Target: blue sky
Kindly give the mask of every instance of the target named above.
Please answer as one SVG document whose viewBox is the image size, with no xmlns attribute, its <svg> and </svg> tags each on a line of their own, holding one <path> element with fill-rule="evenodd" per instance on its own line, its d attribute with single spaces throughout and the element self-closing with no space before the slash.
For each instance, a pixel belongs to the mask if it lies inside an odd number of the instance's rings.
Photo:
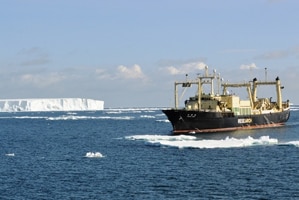
<svg viewBox="0 0 299 200">
<path fill-rule="evenodd" d="M 293 0 L 250 0 L 246 1 L 232 0 L 223 1 L 217 0 L 155 0 L 149 1 L 131 0 L 121 1 L 111 0 L 107 1 L 101 0 L 2 0 L 0 9 L 1 41 L 0 56 L 1 98 L 41 98 L 78 97 L 105 100 L 105 107 L 173 106 L 173 81 L 184 79 L 187 72 L 192 79 L 198 73 L 203 73 L 202 69 L 205 65 L 220 72 L 224 79 L 231 82 L 238 82 L 255 78 L 264 79 L 264 68 L 268 69 L 268 79 L 274 79 L 279 76 L 285 88 L 283 92 L 284 99 L 289 99 L 294 103 L 299 103 L 299 36 L 298 15 L 299 1 Z"/>
</svg>

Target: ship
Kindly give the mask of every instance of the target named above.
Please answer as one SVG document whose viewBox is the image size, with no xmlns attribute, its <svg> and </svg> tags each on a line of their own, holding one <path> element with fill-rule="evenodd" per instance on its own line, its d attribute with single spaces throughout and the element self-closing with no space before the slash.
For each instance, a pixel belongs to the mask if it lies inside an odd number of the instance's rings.
<svg viewBox="0 0 299 200">
<path fill-rule="evenodd" d="M 255 78 L 248 82 L 234 83 L 224 82 L 219 73 L 214 70 L 210 75 L 206 66 L 205 71 L 202 75 L 199 74 L 195 80 L 189 80 L 186 73 L 186 80 L 174 83 L 175 103 L 173 108 L 162 109 L 162 111 L 171 123 L 173 128 L 172 134 L 189 134 L 208 133 L 234 131 L 238 130 L 267 128 L 284 126 L 290 116 L 290 104 L 289 100 L 285 101 L 282 100 L 282 89 L 284 89 L 278 76 L 272 81 L 268 81 L 266 76 L 264 81 L 260 81 Z M 181 86 L 185 90 L 194 85 L 196 90 L 195 95 L 184 101 L 184 105 L 179 108 L 179 100 L 178 87 Z M 257 89 L 262 86 L 274 86 L 276 93 L 276 101 L 272 101 L 272 97 L 268 98 L 267 97 L 261 98 L 257 98 Z M 247 95 L 244 99 L 233 93 L 228 89 L 244 88 Z M 218 92 L 215 94 L 214 87 L 218 86 Z M 217 80 L 217 84 L 213 83 Z"/>
</svg>

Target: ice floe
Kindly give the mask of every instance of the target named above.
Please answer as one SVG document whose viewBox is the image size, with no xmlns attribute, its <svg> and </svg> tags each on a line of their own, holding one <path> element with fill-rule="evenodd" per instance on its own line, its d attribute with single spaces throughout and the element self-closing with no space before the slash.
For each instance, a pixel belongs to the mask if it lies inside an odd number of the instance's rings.
<svg viewBox="0 0 299 200">
<path fill-rule="evenodd" d="M 85 156 L 85 157 L 92 158 L 100 158 L 105 157 L 99 152 L 87 152 Z"/>
</svg>

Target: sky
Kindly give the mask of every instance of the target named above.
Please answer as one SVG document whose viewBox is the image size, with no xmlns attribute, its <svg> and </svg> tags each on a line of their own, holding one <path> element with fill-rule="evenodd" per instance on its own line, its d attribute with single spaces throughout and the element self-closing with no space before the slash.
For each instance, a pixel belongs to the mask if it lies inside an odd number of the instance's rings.
<svg viewBox="0 0 299 200">
<path fill-rule="evenodd" d="M 0 13 L 0 76 L 1 80 L 0 91 L 2 99 L 31 98 L 87 98 L 105 100 L 105 108 L 124 107 L 165 107 L 174 106 L 174 81 L 185 80 L 185 73 L 191 79 L 195 79 L 197 74 L 204 73 L 203 68 L 208 65 L 211 74 L 214 69 L 222 76 L 224 81 L 232 83 L 251 80 L 255 77 L 261 80 L 273 80 L 279 76 L 283 85 L 283 99 L 299 105 L 299 36 L 298 15 L 299 0 L 225 0 L 154 0 L 148 1 L 128 0 L 1 0 Z M 265 77 L 265 68 L 267 68 L 267 77 Z"/>
</svg>

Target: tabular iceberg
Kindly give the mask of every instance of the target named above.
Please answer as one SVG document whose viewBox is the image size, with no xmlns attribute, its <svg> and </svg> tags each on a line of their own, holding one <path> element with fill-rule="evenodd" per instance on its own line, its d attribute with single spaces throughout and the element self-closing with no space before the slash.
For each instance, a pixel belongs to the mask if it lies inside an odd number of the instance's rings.
<svg viewBox="0 0 299 200">
<path fill-rule="evenodd" d="M 91 99 L 79 98 L 51 98 L 47 99 L 0 99 L 0 112 L 18 112 L 16 111 L 24 112 L 28 112 L 53 111 L 86 111 L 103 110 L 104 108 L 104 101 Z"/>
</svg>

